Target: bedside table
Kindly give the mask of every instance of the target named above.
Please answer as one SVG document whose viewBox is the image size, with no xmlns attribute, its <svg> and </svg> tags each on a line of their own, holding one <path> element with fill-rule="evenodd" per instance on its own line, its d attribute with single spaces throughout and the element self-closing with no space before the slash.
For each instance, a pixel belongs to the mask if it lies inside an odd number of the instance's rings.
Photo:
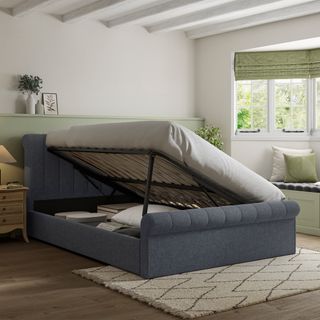
<svg viewBox="0 0 320 320">
<path fill-rule="evenodd" d="M 17 229 L 21 229 L 25 242 L 29 242 L 27 235 L 26 224 L 26 195 L 28 188 L 24 187 L 11 189 L 0 187 L 0 234 L 7 233 Z"/>
</svg>

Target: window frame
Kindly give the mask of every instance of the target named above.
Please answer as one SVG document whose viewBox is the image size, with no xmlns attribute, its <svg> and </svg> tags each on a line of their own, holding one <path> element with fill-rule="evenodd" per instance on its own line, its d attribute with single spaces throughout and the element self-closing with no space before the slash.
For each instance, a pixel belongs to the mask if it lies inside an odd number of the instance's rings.
<svg viewBox="0 0 320 320">
<path fill-rule="evenodd" d="M 306 92 L 307 90 L 307 120 L 305 132 L 284 132 L 280 129 L 275 129 L 275 80 L 268 80 L 267 93 L 268 101 L 267 110 L 268 114 L 267 117 L 268 121 L 267 125 L 267 129 L 256 132 L 244 132 L 237 129 L 237 82 L 233 76 L 232 95 L 232 104 L 233 108 L 232 115 L 233 120 L 232 123 L 232 140 L 303 140 L 309 140 L 312 135 L 318 140 L 320 137 L 320 128 L 317 130 L 316 103 L 316 79 L 320 78 L 308 78 Z"/>
</svg>

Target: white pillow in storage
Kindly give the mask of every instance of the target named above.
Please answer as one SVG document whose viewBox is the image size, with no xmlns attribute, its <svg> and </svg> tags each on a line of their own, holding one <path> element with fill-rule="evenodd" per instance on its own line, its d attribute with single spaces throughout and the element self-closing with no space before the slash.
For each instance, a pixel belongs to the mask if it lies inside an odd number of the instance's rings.
<svg viewBox="0 0 320 320">
<path fill-rule="evenodd" d="M 293 155 L 307 155 L 313 152 L 312 149 L 295 149 L 272 146 L 273 152 L 273 160 L 272 177 L 271 175 L 270 181 L 274 182 L 279 181 L 284 181 L 285 176 L 286 172 L 286 167 L 285 163 L 284 154 Z"/>
<path fill-rule="evenodd" d="M 139 205 L 137 206 L 131 207 L 113 216 L 111 220 L 120 223 L 125 224 L 136 227 L 140 227 L 142 217 L 143 205 Z M 178 211 L 180 210 L 173 207 L 172 207 L 161 205 L 149 205 L 148 208 L 147 212 L 149 213 L 166 212 L 174 211 Z"/>
</svg>

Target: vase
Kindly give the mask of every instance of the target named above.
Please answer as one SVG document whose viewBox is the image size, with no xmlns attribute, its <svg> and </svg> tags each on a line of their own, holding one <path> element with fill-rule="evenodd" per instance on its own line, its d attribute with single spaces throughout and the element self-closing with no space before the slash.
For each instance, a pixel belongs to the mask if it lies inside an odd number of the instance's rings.
<svg viewBox="0 0 320 320">
<path fill-rule="evenodd" d="M 44 107 L 40 100 L 39 99 L 35 107 L 35 113 L 39 115 L 43 115 L 44 113 Z"/>
<path fill-rule="evenodd" d="M 33 94 L 29 94 L 26 100 L 26 113 L 29 114 L 35 114 L 35 100 Z"/>
</svg>

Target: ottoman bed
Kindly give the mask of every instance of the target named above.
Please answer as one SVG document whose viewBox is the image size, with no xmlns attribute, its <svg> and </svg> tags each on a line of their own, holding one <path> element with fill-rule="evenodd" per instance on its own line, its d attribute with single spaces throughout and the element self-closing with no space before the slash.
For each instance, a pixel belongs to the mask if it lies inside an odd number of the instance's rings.
<svg viewBox="0 0 320 320">
<path fill-rule="evenodd" d="M 137 274 L 145 278 L 150 278 L 290 254 L 295 253 L 295 218 L 300 208 L 295 201 L 286 201 L 281 191 L 273 185 L 188 130 L 170 122 L 148 122 L 142 122 L 73 127 L 68 130 L 41 135 L 26 135 L 23 139 L 25 155 L 25 181 L 29 188 L 28 205 L 28 230 L 29 236 Z M 95 212 L 98 204 L 137 202 L 143 205 L 142 219 L 138 234 L 112 232 L 90 225 L 61 219 L 54 216 L 56 212 L 84 210 Z M 159 204 L 175 207 L 178 211 L 147 213 L 149 204 Z"/>
</svg>

